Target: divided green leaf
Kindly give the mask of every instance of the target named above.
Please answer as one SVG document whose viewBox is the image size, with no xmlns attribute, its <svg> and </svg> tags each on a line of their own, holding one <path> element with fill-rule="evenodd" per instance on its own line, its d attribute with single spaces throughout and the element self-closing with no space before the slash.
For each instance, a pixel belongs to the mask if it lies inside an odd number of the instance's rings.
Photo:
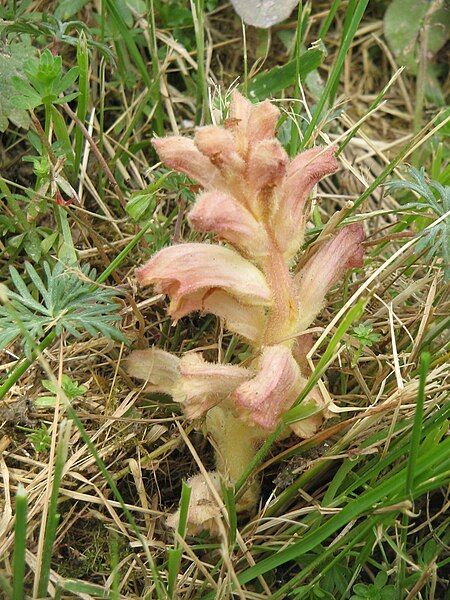
<svg viewBox="0 0 450 600">
<path fill-rule="evenodd" d="M 35 49 L 27 39 L 23 41 L 9 44 L 5 44 L 0 50 L 0 131 L 3 132 L 7 129 L 9 121 L 18 127 L 29 128 L 30 119 L 26 107 L 17 105 L 13 100 L 13 97 L 18 95 L 15 80 L 27 85 L 24 79 L 24 68 L 26 63 L 33 64 L 37 63 L 37 59 L 35 56 Z"/>
</svg>

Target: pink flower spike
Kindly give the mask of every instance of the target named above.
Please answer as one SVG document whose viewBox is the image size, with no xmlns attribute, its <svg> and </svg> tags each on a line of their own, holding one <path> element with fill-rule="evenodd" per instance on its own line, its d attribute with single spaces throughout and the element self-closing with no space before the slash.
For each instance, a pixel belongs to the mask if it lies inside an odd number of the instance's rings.
<svg viewBox="0 0 450 600">
<path fill-rule="evenodd" d="M 201 153 L 192 139 L 179 136 L 170 136 L 162 138 L 155 138 L 152 142 L 162 162 L 169 167 L 187 175 L 206 188 L 214 187 L 221 183 L 221 177 L 219 171 L 211 162 L 208 157 Z"/>
<path fill-rule="evenodd" d="M 275 134 L 276 125 L 280 115 L 279 109 L 268 100 L 264 101 L 252 106 L 251 109 L 248 122 L 248 129 L 247 133 L 251 144 L 264 140 L 274 138 Z"/>
<path fill-rule="evenodd" d="M 244 169 L 244 161 L 236 151 L 234 139 L 231 133 L 222 127 L 212 126 L 206 126 L 198 129 L 194 140 L 196 145 L 200 152 L 209 158 L 213 164 L 219 168 L 226 167 L 234 171 L 233 175 L 238 176 Z"/>
<path fill-rule="evenodd" d="M 242 414 L 244 418 L 267 430 L 274 430 L 281 416 L 294 402 L 299 392 L 299 386 L 303 381 L 300 374 L 300 370 L 289 348 L 282 345 L 264 347 L 259 363 L 258 371 L 255 377 L 239 386 L 231 397 L 238 412 Z"/>
<path fill-rule="evenodd" d="M 129 375 L 147 382 L 146 391 L 158 392 L 171 394 L 174 386 L 180 376 L 179 369 L 180 359 L 172 354 L 155 347 L 147 349 L 133 351 L 126 360 L 125 367 Z"/>
<path fill-rule="evenodd" d="M 181 357 L 180 368 L 181 377 L 174 389 L 173 397 L 175 401 L 182 404 L 187 417 L 191 419 L 199 418 L 206 412 L 223 400 L 242 383 L 252 377 L 253 373 L 245 368 L 234 365 L 210 363 L 206 362 L 199 353 L 191 353 Z"/>
<path fill-rule="evenodd" d="M 203 309 L 203 301 L 212 290 L 222 289 L 246 304 L 265 306 L 271 303 L 271 292 L 264 276 L 258 268 L 231 249 L 218 245 L 195 243 L 187 243 L 164 248 L 152 257 L 144 266 L 137 270 L 137 279 L 141 285 L 155 284 L 157 291 L 169 295 L 171 299 L 169 313 L 176 319 L 190 311 Z"/>
<path fill-rule="evenodd" d="M 216 233 L 222 238 L 226 240 L 252 258 L 266 256 L 268 252 L 268 243 L 267 234 L 263 226 L 254 218 L 252 214 L 233 197 L 223 192 L 214 190 L 199 195 L 195 204 L 188 217 L 191 227 L 197 231 L 209 233 Z"/>
<path fill-rule="evenodd" d="M 288 161 L 288 157 L 281 145 L 276 139 L 265 140 L 258 143 L 250 149 L 248 169 L 247 175 L 250 186 L 254 189 L 259 190 L 268 187 L 274 187 L 284 177 Z"/>
<path fill-rule="evenodd" d="M 363 266 L 363 258 L 364 250 L 362 244 L 365 236 L 363 226 L 355 223 L 343 228 L 330 240 L 322 245 L 319 249 L 308 261 L 304 267 L 294 278 L 294 283 L 299 303 L 299 310 L 300 318 L 298 324 L 298 332 L 303 331 L 309 327 L 323 307 L 327 293 L 333 285 L 348 269 Z"/>
<path fill-rule="evenodd" d="M 335 148 L 324 149 L 320 147 L 315 147 L 300 154 L 292 160 L 287 169 L 285 178 L 280 193 L 278 210 L 274 220 L 274 227 L 280 246 L 289 259 L 295 255 L 303 241 L 306 218 L 306 202 L 309 194 L 314 186 L 325 176 L 335 172 L 339 165 L 334 155 Z"/>
</svg>

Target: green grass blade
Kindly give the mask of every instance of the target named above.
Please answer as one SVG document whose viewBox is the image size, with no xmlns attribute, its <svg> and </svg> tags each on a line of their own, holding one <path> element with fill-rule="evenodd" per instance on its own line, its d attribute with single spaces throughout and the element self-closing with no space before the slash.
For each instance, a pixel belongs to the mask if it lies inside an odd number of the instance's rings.
<svg viewBox="0 0 450 600">
<path fill-rule="evenodd" d="M 186 530 L 188 518 L 189 506 L 192 489 L 184 480 L 182 484 L 182 489 L 179 507 L 180 512 L 178 528 L 178 533 L 180 537 L 184 539 L 186 534 Z"/>
<path fill-rule="evenodd" d="M 16 512 L 15 517 L 14 540 L 13 569 L 13 583 L 12 596 L 13 600 L 24 600 L 25 596 L 24 585 L 26 560 L 25 562 L 26 542 L 27 520 L 28 500 L 23 484 L 19 483 L 16 495 L 16 502 L 15 506 Z"/>
<path fill-rule="evenodd" d="M 414 488 L 415 468 L 417 460 L 422 432 L 424 409 L 425 392 L 426 378 L 428 373 L 431 357 L 428 352 L 424 352 L 421 356 L 420 367 L 420 375 L 414 423 L 411 435 L 410 449 L 408 459 L 408 463 L 406 485 L 406 494 L 412 498 L 414 495 Z"/>
<path fill-rule="evenodd" d="M 115 0 L 104 0 L 105 4 L 116 27 L 119 32 L 138 71 L 147 87 L 150 87 L 152 82 L 146 65 L 142 57 L 131 33 L 118 9 L 117 9 Z"/>
<path fill-rule="evenodd" d="M 78 88 L 79 94 L 77 98 L 77 103 L 76 114 L 80 121 L 84 124 L 87 114 L 90 90 L 89 83 L 89 56 L 86 38 L 84 31 L 80 35 L 77 46 L 77 63 L 79 70 Z M 83 133 L 77 125 L 75 132 L 75 145 L 74 168 L 74 172 L 77 177 L 79 171 L 84 143 L 84 137 Z"/>
<path fill-rule="evenodd" d="M 208 105 L 208 86 L 206 78 L 205 63 L 204 17 L 204 0 L 190 0 L 191 10 L 193 18 L 197 53 L 197 71 L 196 94 L 196 124 L 206 123 L 210 123 Z"/>
<path fill-rule="evenodd" d="M 47 590 L 50 577 L 51 560 L 53 553 L 53 548 L 60 516 L 57 511 L 58 499 L 62 476 L 67 457 L 71 429 L 67 420 L 63 420 L 60 426 L 59 439 L 56 451 L 55 463 L 52 487 L 48 511 L 44 537 L 44 541 L 38 588 L 38 596 L 42 598 L 47 596 Z"/>
<path fill-rule="evenodd" d="M 174 548 L 168 550 L 168 592 L 169 598 L 174 598 L 174 593 L 176 580 L 179 573 L 180 565 L 183 549 L 179 547 L 178 539 L 175 538 Z M 183 480 L 180 502 L 179 505 L 179 520 L 177 532 L 180 537 L 184 539 L 186 532 L 188 517 L 190 499 L 192 488 Z"/>
<path fill-rule="evenodd" d="M 151 0 L 149 4 L 148 16 L 151 50 L 151 59 L 152 77 L 153 81 L 149 88 L 149 95 L 155 107 L 155 126 L 154 124 L 155 133 L 159 136 L 164 135 L 164 116 L 160 88 L 161 69 L 158 54 L 158 47 L 156 35 L 155 17 L 154 10 L 154 1 Z"/>
<path fill-rule="evenodd" d="M 244 571 L 238 578 L 240 583 L 244 584 L 263 574 L 299 557 L 317 546 L 351 521 L 359 517 L 375 505 L 382 506 L 388 506 L 394 501 L 399 501 L 406 482 L 406 468 L 399 473 L 387 479 L 380 484 L 357 497 L 351 501 L 339 512 L 322 525 L 304 536 L 301 540 L 274 555 L 264 559 L 254 566 Z M 417 475 L 422 473 L 437 463 L 444 469 L 449 460 L 442 464 L 442 455 L 449 456 L 450 440 L 445 440 L 438 448 L 434 448 L 420 457 L 417 463 Z"/>
<path fill-rule="evenodd" d="M 333 0 L 331 6 L 327 12 L 327 16 L 321 27 L 319 31 L 318 37 L 323 40 L 327 34 L 332 22 L 339 7 L 341 3 L 341 0 Z"/>
<path fill-rule="evenodd" d="M 348 51 L 368 4 L 368 0 L 359 0 L 354 12 L 346 34 L 341 44 L 335 63 L 328 79 L 321 97 L 317 105 L 304 135 L 301 147 L 305 147 L 308 143 L 327 103 L 330 99 L 331 93 L 338 80 Z"/>
</svg>

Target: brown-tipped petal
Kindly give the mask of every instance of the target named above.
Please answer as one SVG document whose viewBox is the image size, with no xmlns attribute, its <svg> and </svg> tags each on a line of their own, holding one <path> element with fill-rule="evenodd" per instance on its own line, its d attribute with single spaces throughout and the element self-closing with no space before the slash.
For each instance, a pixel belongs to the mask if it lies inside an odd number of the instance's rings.
<svg viewBox="0 0 450 600">
<path fill-rule="evenodd" d="M 251 145 L 263 140 L 274 138 L 276 126 L 280 113 L 277 107 L 268 100 L 267 100 L 252 106 L 249 117 L 247 134 Z"/>
<path fill-rule="evenodd" d="M 261 141 L 251 148 L 249 158 L 247 176 L 250 187 L 255 190 L 260 190 L 267 187 L 272 187 L 277 185 L 285 175 L 288 158 L 286 153 L 279 142 L 274 139 Z"/>
<path fill-rule="evenodd" d="M 364 250 L 362 244 L 364 237 L 364 230 L 362 224 L 352 224 L 342 229 L 330 240 L 322 245 L 319 249 L 308 261 L 304 267 L 294 278 L 294 283 L 299 303 L 299 313 L 298 332 L 303 331 L 309 327 L 323 307 L 327 293 L 335 282 L 350 268 L 362 266 Z"/>
<path fill-rule="evenodd" d="M 282 415 L 294 403 L 299 391 L 299 386 L 303 381 L 300 374 L 300 370 L 289 348 L 282 345 L 264 347 L 260 360 L 256 376 L 238 387 L 231 397 L 239 414 L 244 418 L 267 430 L 274 430 Z"/>
<path fill-rule="evenodd" d="M 234 89 L 231 94 L 231 101 L 229 111 L 229 119 L 238 119 L 242 124 L 246 126 L 249 119 L 253 104 L 246 98 L 236 89 Z"/>
<path fill-rule="evenodd" d="M 159 292 L 169 295 L 171 299 L 169 312 L 175 319 L 181 316 L 178 311 L 186 312 L 183 308 L 183 303 L 187 303 L 190 310 L 203 310 L 203 299 L 213 290 L 222 289 L 246 304 L 257 306 L 270 305 L 272 300 L 270 288 L 260 270 L 233 250 L 219 245 L 195 243 L 180 244 L 165 248 L 157 253 L 142 267 L 137 272 L 137 279 L 141 285 L 154 284 Z"/>
<path fill-rule="evenodd" d="M 203 474 L 200 473 L 188 479 L 187 483 L 191 489 L 191 493 L 188 512 L 187 523 L 187 533 L 190 535 L 196 535 L 205 530 L 209 530 L 211 536 L 215 536 L 219 535 L 218 519 L 220 519 L 220 509 Z M 178 509 L 176 512 L 168 517 L 166 521 L 167 526 L 173 529 L 177 529 L 179 524 L 180 512 Z M 220 492 L 220 475 L 216 472 L 208 472 L 210 483 L 217 492 Z"/>
<path fill-rule="evenodd" d="M 179 367 L 180 363 L 180 359 L 172 354 L 158 348 L 153 347 L 148 349 L 133 351 L 128 357 L 125 362 L 125 368 L 129 375 L 147 382 L 146 390 L 151 391 L 172 394 L 173 388 L 180 376 Z"/>
<path fill-rule="evenodd" d="M 253 373 L 245 368 L 234 365 L 212 363 L 206 362 L 199 353 L 191 353 L 182 357 L 180 363 L 180 370 L 181 376 L 174 388 L 173 396 L 175 401 L 181 403 L 187 417 L 191 419 L 199 418 L 211 408 L 223 400 L 243 382 L 252 377 Z"/>
<path fill-rule="evenodd" d="M 253 106 L 252 103 L 243 96 L 236 90 L 232 92 L 229 116 L 224 123 L 225 128 L 232 133 L 235 144 L 235 148 L 239 155 L 246 160 L 248 151 L 248 144 L 249 142 L 247 133 L 250 114 Z"/>
<path fill-rule="evenodd" d="M 316 147 L 303 152 L 293 159 L 287 168 L 285 178 L 280 190 L 278 211 L 274 219 L 273 226 L 279 243 L 288 258 L 294 256 L 303 242 L 306 219 L 306 208 L 308 196 L 314 186 L 325 176 L 335 172 L 339 165 L 334 155 L 335 148 L 324 149 L 320 147 Z"/>
<path fill-rule="evenodd" d="M 213 164 L 219 168 L 223 167 L 232 169 L 237 177 L 244 169 L 245 164 L 243 160 L 236 151 L 234 139 L 231 133 L 223 127 L 211 126 L 206 126 L 197 130 L 194 141 L 200 152 L 209 158 Z"/>
<path fill-rule="evenodd" d="M 169 167 L 175 170 L 183 173 L 195 180 L 205 188 L 216 187 L 221 184 L 221 177 L 219 171 L 211 162 L 208 157 L 201 153 L 192 139 L 179 136 L 171 136 L 162 138 L 155 138 L 152 142 L 162 162 Z"/>
<path fill-rule="evenodd" d="M 266 256 L 268 252 L 269 244 L 266 231 L 262 225 L 254 218 L 252 214 L 233 197 L 226 193 L 215 190 L 199 195 L 195 204 L 188 217 L 191 227 L 197 231 L 209 233 L 215 233 L 242 251 L 251 258 L 256 258 Z"/>
</svg>

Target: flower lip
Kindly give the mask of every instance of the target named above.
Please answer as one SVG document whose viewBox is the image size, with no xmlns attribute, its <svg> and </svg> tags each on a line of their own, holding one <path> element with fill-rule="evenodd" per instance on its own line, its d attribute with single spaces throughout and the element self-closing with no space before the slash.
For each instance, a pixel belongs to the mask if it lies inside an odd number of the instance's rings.
<svg viewBox="0 0 450 600">
<path fill-rule="evenodd" d="M 312 189 L 322 178 L 335 172 L 338 168 L 339 164 L 335 156 L 336 147 L 326 148 L 314 147 L 303 152 L 293 159 L 286 169 L 286 174 L 279 191 L 279 205 L 273 221 L 273 226 L 276 233 L 277 239 L 287 258 L 294 256 L 303 242 L 306 218 L 307 199 Z"/>
<path fill-rule="evenodd" d="M 221 364 L 206 362 L 199 353 L 188 353 L 180 359 L 180 377 L 173 391 L 174 400 L 182 404 L 187 417 L 191 419 L 198 418 L 214 406 L 223 400 L 243 382 L 252 377 L 253 373 L 245 368 L 229 364 Z"/>
<path fill-rule="evenodd" d="M 205 188 L 221 186 L 221 176 L 219 170 L 212 163 L 208 157 L 200 152 L 192 139 L 180 136 L 169 136 L 161 138 L 153 138 L 152 143 L 162 162 L 169 167 L 187 175 L 196 181 Z"/>
<path fill-rule="evenodd" d="M 266 231 L 250 212 L 231 195 L 217 190 L 213 190 L 199 195 L 195 204 L 188 216 L 191 227 L 197 231 L 217 234 L 250 257 L 254 258 L 267 255 L 269 244 Z"/>
<path fill-rule="evenodd" d="M 240 385 L 232 395 L 231 398 L 238 412 L 244 419 L 254 423 L 266 430 L 274 430 L 281 416 L 292 404 L 298 395 L 299 387 L 303 380 L 300 374 L 300 369 L 288 347 L 281 345 L 264 347 L 260 360 L 257 373 L 254 378 Z"/>
<path fill-rule="evenodd" d="M 136 350 L 131 353 L 126 360 L 125 367 L 129 375 L 136 378 L 147 382 L 146 390 L 149 391 L 171 394 L 175 385 L 179 378 L 180 374 L 179 369 L 180 363 L 180 359 L 172 354 L 156 347 L 152 347 L 144 350 Z"/>
<path fill-rule="evenodd" d="M 186 243 L 164 248 L 152 257 L 144 266 L 137 270 L 137 278 L 140 284 L 155 284 L 157 290 L 170 296 L 171 300 L 170 312 L 175 318 L 179 318 L 178 309 L 182 310 L 183 303 L 189 304 L 189 310 L 201 310 L 203 301 L 212 290 L 222 289 L 245 304 L 256 306 L 269 306 L 272 301 L 271 291 L 261 271 L 233 250 L 220 245 L 201 243 Z"/>
<path fill-rule="evenodd" d="M 364 249 L 362 243 L 365 237 L 363 225 L 359 223 L 353 223 L 343 228 L 332 238 L 320 246 L 294 278 L 294 284 L 300 307 L 300 319 L 298 325 L 298 331 L 304 331 L 313 321 L 324 305 L 326 295 L 330 289 L 343 274 L 349 269 L 363 266 Z"/>
</svg>

